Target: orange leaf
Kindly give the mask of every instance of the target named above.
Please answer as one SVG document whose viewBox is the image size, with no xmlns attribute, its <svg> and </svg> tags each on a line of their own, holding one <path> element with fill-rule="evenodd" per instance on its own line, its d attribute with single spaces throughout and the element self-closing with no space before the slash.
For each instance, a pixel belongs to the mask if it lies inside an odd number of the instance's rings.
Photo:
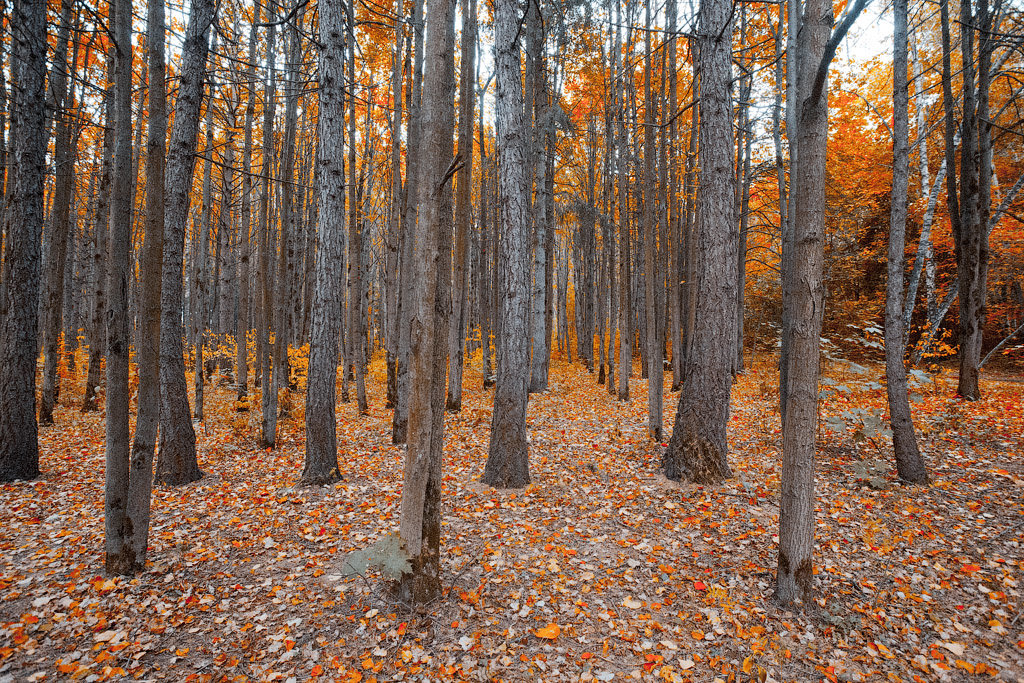
<svg viewBox="0 0 1024 683">
<path fill-rule="evenodd" d="M 557 624 L 550 624 L 547 626 L 539 629 L 534 633 L 538 638 L 554 640 L 560 635 L 560 626 Z"/>
</svg>

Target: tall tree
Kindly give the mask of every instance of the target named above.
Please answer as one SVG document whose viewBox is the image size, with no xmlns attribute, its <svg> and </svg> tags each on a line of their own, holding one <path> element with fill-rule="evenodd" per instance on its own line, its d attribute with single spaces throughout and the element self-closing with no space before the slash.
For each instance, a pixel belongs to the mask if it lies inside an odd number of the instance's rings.
<svg viewBox="0 0 1024 683">
<path fill-rule="evenodd" d="M 476 81 L 475 53 L 476 49 L 476 0 L 461 0 L 463 23 L 460 68 L 460 103 L 458 129 L 458 152 L 461 164 L 457 175 L 455 217 L 456 230 L 452 298 L 453 306 L 449 337 L 449 370 L 446 409 L 453 412 L 461 411 L 463 370 L 464 360 L 465 320 L 469 311 L 468 280 L 470 271 L 467 252 L 472 219 L 472 184 L 474 112 Z"/>
<path fill-rule="evenodd" d="M 127 513 L 130 483 L 129 432 L 129 382 L 130 320 L 128 305 L 129 271 L 129 250 L 131 243 L 133 194 L 130 190 L 132 179 L 132 8 L 130 0 L 111 0 L 109 14 L 112 19 L 115 57 L 114 102 L 114 158 L 108 260 L 107 362 L 106 366 L 105 521 L 106 553 L 105 569 L 107 574 L 131 574 L 137 569 L 131 541 L 133 535 Z"/>
<path fill-rule="evenodd" d="M 657 198 L 655 190 L 655 138 L 659 129 L 655 122 L 655 105 L 652 93 L 651 52 L 651 35 L 653 31 L 650 0 L 645 0 L 646 20 L 644 66 L 644 148 L 643 197 L 644 247 L 645 336 L 648 385 L 648 434 L 651 439 L 660 442 L 663 422 L 663 378 L 662 345 L 658 333 L 656 297 L 655 292 L 659 275 L 656 259 L 656 210 Z M 714 114 L 713 108 L 706 108 L 705 116 Z M 705 97 L 715 97 L 705 89 Z M 731 49 L 731 41 L 725 46 Z M 728 404 L 728 391 L 725 399 Z"/>
<path fill-rule="evenodd" d="M 414 285 L 410 294 L 410 335 L 408 421 L 399 531 L 404 549 L 411 559 L 410 569 L 401 576 L 395 588 L 396 596 L 405 603 L 424 604 L 439 595 L 441 511 L 440 507 L 447 342 L 451 294 L 452 202 L 450 181 L 454 173 L 452 130 L 454 126 L 454 0 L 428 0 L 421 128 L 423 151 L 419 189 L 418 228 L 412 238 Z"/>
<path fill-rule="evenodd" d="M 317 157 L 320 200 L 319 204 L 312 325 L 305 417 L 306 423 L 306 458 L 301 481 L 310 484 L 326 484 L 339 479 L 335 407 L 341 303 L 334 289 L 340 281 L 344 246 L 345 179 L 344 175 L 345 57 L 345 9 L 341 0 L 323 0 L 319 6 L 319 149 Z"/>
<path fill-rule="evenodd" d="M 11 124 L 17 132 L 13 137 L 12 192 L 10 210 L 11 219 L 3 245 L 3 272 L 0 281 L 0 481 L 35 478 L 39 473 L 38 429 L 35 411 L 35 373 L 38 344 L 38 307 L 40 272 L 40 244 L 44 214 L 45 155 L 46 150 L 44 82 L 46 51 L 46 8 L 43 0 L 15 0 L 10 25 L 13 35 L 11 62 L 13 91 Z"/>
<path fill-rule="evenodd" d="M 174 121 L 168 145 L 164 187 L 165 205 L 160 334 L 160 387 L 161 397 L 159 454 L 156 467 L 156 480 L 164 485 L 183 485 L 203 477 L 197 463 L 196 440 L 189 409 L 182 342 L 183 285 L 182 280 L 184 245 L 194 171 L 199 122 L 204 90 L 209 30 L 214 18 L 214 0 L 191 0 L 189 19 L 183 43 Z"/>
<path fill-rule="evenodd" d="M 887 394 L 895 459 L 900 478 L 911 483 L 927 483 L 928 476 L 918 447 L 908 399 L 906 369 L 904 365 L 903 284 L 909 176 L 909 129 L 908 110 L 909 92 L 907 76 L 907 0 L 894 0 L 893 95 L 893 180 L 891 193 L 887 272 L 885 338 Z"/>
<path fill-rule="evenodd" d="M 495 64 L 498 93 L 496 111 L 498 134 L 498 178 L 501 226 L 497 252 L 500 271 L 499 305 L 500 333 L 497 337 L 497 376 L 488 455 L 482 481 L 497 488 L 522 488 L 530 482 L 526 427 L 529 369 L 529 334 L 528 319 L 530 260 L 530 192 L 527 159 L 527 146 L 521 73 L 517 4 L 514 0 L 497 0 L 495 8 Z"/>
<path fill-rule="evenodd" d="M 828 127 L 827 72 L 839 43 L 869 0 L 858 0 L 848 7 L 842 21 L 833 33 L 833 10 L 830 0 L 807 0 L 799 27 L 791 23 L 790 30 L 797 29 L 797 61 L 795 94 L 798 120 L 795 143 L 796 171 L 791 173 L 791 207 L 794 228 L 783 246 L 784 307 L 783 346 L 786 351 L 783 370 L 783 459 L 782 463 L 779 546 L 775 599 L 782 604 L 807 604 L 813 594 L 814 464 L 820 369 L 820 341 L 824 301 L 824 240 L 826 153 Z"/>
<path fill-rule="evenodd" d="M 736 276 L 736 240 L 734 234 L 733 120 L 730 87 L 732 16 L 728 0 L 705 0 L 700 7 L 695 68 L 699 71 L 699 155 L 700 177 L 697 199 L 697 243 L 695 320 L 673 432 L 662 462 L 666 477 L 674 480 L 687 479 L 698 482 L 713 482 L 731 476 L 727 460 L 727 429 L 735 347 L 732 343 L 735 334 Z"/>
</svg>

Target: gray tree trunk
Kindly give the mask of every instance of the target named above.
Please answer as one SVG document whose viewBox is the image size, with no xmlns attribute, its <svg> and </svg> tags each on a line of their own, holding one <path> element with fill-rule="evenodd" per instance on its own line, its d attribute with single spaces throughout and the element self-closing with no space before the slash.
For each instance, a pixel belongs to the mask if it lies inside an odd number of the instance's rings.
<svg viewBox="0 0 1024 683">
<path fill-rule="evenodd" d="M 164 255 L 162 269 L 160 346 L 161 423 L 159 452 L 156 469 L 156 481 L 167 485 L 181 485 L 195 481 L 202 477 L 196 458 L 196 441 L 188 404 L 182 342 L 183 333 L 181 315 L 183 304 L 182 271 L 184 244 L 194 170 L 200 111 L 202 103 L 208 48 L 208 33 L 214 17 L 213 0 L 192 0 L 189 20 L 184 39 L 174 120 L 168 148 L 165 183 Z"/>
<path fill-rule="evenodd" d="M 918 447 L 908 399 L 906 369 L 904 365 L 903 284 L 909 175 L 909 140 L 907 62 L 907 0 L 894 0 L 893 97 L 894 124 L 893 129 L 893 182 L 891 194 L 890 223 L 888 246 L 885 337 L 887 394 L 894 451 L 898 474 L 902 480 L 912 483 L 923 484 L 928 482 L 928 475 Z"/>
<path fill-rule="evenodd" d="M 66 0 L 62 4 L 62 25 L 51 78 L 51 90 L 54 94 L 55 120 L 54 162 L 55 170 L 53 205 L 51 213 L 51 229 L 48 239 L 46 282 L 43 304 L 43 335 L 44 365 L 39 417 L 40 424 L 53 424 L 53 412 L 59 393 L 58 369 L 60 356 L 59 339 L 61 328 L 66 258 L 71 224 L 70 214 L 74 191 L 74 157 L 73 121 L 70 110 L 74 103 L 74 86 L 68 87 L 67 73 L 75 73 L 75 65 L 68 62 L 68 34 L 71 22 L 71 3 Z M 77 48 L 74 55 L 77 63 Z"/>
<path fill-rule="evenodd" d="M 472 221 L 472 183 L 475 76 L 476 26 L 476 0 L 461 0 L 463 23 L 460 68 L 460 97 L 458 149 L 461 165 L 458 172 L 456 185 L 454 265 L 452 296 L 452 323 L 449 328 L 448 351 L 449 367 L 446 409 L 451 412 L 460 412 L 462 402 L 462 385 L 464 358 L 465 320 L 469 311 L 467 247 Z"/>
<path fill-rule="evenodd" d="M 666 477 L 675 480 L 686 479 L 702 483 L 714 482 L 732 476 L 727 461 L 728 446 L 726 438 L 734 356 L 735 313 L 737 283 L 735 278 L 736 242 L 734 235 L 734 190 L 732 112 L 730 91 L 731 37 L 731 9 L 728 0 L 705 0 L 700 9 L 697 58 L 700 86 L 699 166 L 701 170 L 697 201 L 696 322 L 672 435 L 662 461 Z"/>
<path fill-rule="evenodd" d="M 319 33 L 320 45 L 319 75 L 318 172 L 320 199 L 319 204 L 312 325 L 305 417 L 306 423 L 306 458 L 301 481 L 308 484 L 328 484 L 341 478 L 338 470 L 335 402 L 341 307 L 335 288 L 340 281 L 344 246 L 345 180 L 344 174 L 345 58 L 345 9 L 339 0 L 326 0 L 319 6 Z"/>
<path fill-rule="evenodd" d="M 12 137 L 13 155 L 10 221 L 4 244 L 3 272 L 0 281 L 0 482 L 35 478 L 39 473 L 38 429 L 35 412 L 35 373 L 38 344 L 38 307 L 40 272 L 40 244 L 44 214 L 45 155 L 46 151 L 44 82 L 46 51 L 46 4 L 40 0 L 15 0 L 10 24 L 13 34 L 12 65 L 13 103 L 12 127 L 18 132 Z"/>
<path fill-rule="evenodd" d="M 426 50 L 421 128 L 423 151 L 419 189 L 419 228 L 412 237 L 413 288 L 410 294 L 410 333 L 408 422 L 399 532 L 404 548 L 411 560 L 411 570 L 401 576 L 394 590 L 400 601 L 421 606 L 440 595 L 440 557 L 442 452 L 447 340 L 451 301 L 451 259 L 452 205 L 450 181 L 452 173 L 455 84 L 454 71 L 454 0 L 428 0 L 425 45 Z"/>
<path fill-rule="evenodd" d="M 238 313 L 236 329 L 236 353 L 237 379 L 236 410 L 249 411 L 248 392 L 248 333 L 251 328 L 250 297 L 252 226 L 252 195 L 253 191 L 252 166 L 253 128 L 255 119 L 256 87 L 256 48 L 258 16 L 254 16 L 250 29 L 247 56 L 248 62 L 244 77 L 246 85 L 246 103 L 243 140 L 240 231 L 239 236 L 238 291 Z"/>
<path fill-rule="evenodd" d="M 108 260 L 108 297 L 107 334 L 105 442 L 105 572 L 109 575 L 134 573 L 137 569 L 132 541 L 134 534 L 128 515 L 130 480 L 130 463 L 129 450 L 130 418 L 129 361 L 131 342 L 128 303 L 129 273 L 129 255 L 132 233 L 132 68 L 132 7 L 129 0 L 111 0 L 109 14 L 113 27 L 115 57 L 114 86 L 114 158 Z"/>
<path fill-rule="evenodd" d="M 521 72 L 517 4 L 512 0 L 497 0 L 495 11 L 495 61 L 497 88 L 496 116 L 498 131 L 498 182 L 501 226 L 497 252 L 500 271 L 500 333 L 497 337 L 497 377 L 488 456 L 482 482 L 496 488 L 522 488 L 530 482 L 526 428 L 529 370 L 529 333 L 528 316 L 530 261 L 530 192 L 527 159 L 527 133 L 524 118 L 524 100 L 520 76 Z"/>
<path fill-rule="evenodd" d="M 796 137 L 797 174 L 791 182 L 791 205 L 795 228 L 792 235 L 791 265 L 784 267 L 784 278 L 792 278 L 787 287 L 784 283 L 784 308 L 792 317 L 784 328 L 786 355 L 784 398 L 779 548 L 775 600 L 784 605 L 808 604 L 813 594 L 814 482 L 815 441 L 817 432 L 820 358 L 819 346 L 824 304 L 824 232 L 827 131 L 828 127 L 827 71 L 839 43 L 866 3 L 862 0 L 849 7 L 842 23 L 830 37 L 833 20 L 831 3 L 824 0 L 808 0 L 798 34 L 799 69 L 796 73 L 800 123 Z"/>
<path fill-rule="evenodd" d="M 274 447 L 276 429 L 277 397 L 271 385 L 270 332 L 272 325 L 273 302 L 272 249 L 273 244 L 271 223 L 273 215 L 271 200 L 275 185 L 272 181 L 273 172 L 274 128 L 276 109 L 276 13 L 273 3 L 268 3 L 265 9 L 265 20 L 269 25 L 266 41 L 267 45 L 267 70 L 264 94 L 262 137 L 262 186 L 260 202 L 259 247 L 259 290 L 260 310 L 259 331 L 259 375 L 258 382 L 261 389 L 261 427 L 259 443 L 262 448 Z"/>
<path fill-rule="evenodd" d="M 657 130 L 655 123 L 655 105 L 652 94 L 651 51 L 651 35 L 653 31 L 651 20 L 650 0 L 645 0 L 646 19 L 644 69 L 644 161 L 643 184 L 644 259 L 645 329 L 646 359 L 648 383 L 648 437 L 655 441 L 660 441 L 663 427 L 663 374 L 662 349 L 658 335 L 658 326 L 656 318 L 656 290 L 659 269 L 656 258 L 656 221 L 655 212 L 657 201 L 655 186 L 655 149 Z M 706 114 L 714 111 L 705 109 Z"/>
</svg>

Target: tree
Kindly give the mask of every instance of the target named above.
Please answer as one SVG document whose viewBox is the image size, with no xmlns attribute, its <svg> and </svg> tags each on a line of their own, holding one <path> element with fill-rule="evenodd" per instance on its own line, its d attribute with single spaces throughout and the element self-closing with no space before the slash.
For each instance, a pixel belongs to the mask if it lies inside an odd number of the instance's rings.
<svg viewBox="0 0 1024 683">
<path fill-rule="evenodd" d="M 451 302 L 451 260 L 452 202 L 450 181 L 454 173 L 452 130 L 454 126 L 454 0 L 428 0 L 427 10 L 421 131 L 423 144 L 417 231 L 412 236 L 414 286 L 410 294 L 410 338 L 408 419 L 399 534 L 411 564 L 396 583 L 395 594 L 402 602 L 420 605 L 433 599 L 439 594 L 441 512 L 440 507 L 447 341 Z"/>
<path fill-rule="evenodd" d="M 327 484 L 339 479 L 335 409 L 338 351 L 340 332 L 341 303 L 334 289 L 341 277 L 344 243 L 345 179 L 344 175 L 345 57 L 345 10 L 340 0 L 323 0 L 319 7 L 320 58 L 319 63 L 318 177 L 320 197 L 318 221 L 312 325 L 305 417 L 306 423 L 306 459 L 301 481 L 308 484 Z"/>
<path fill-rule="evenodd" d="M 192 0 L 189 19 L 183 43 L 174 121 L 168 145 L 164 191 L 165 200 L 164 247 L 162 274 L 160 340 L 160 362 L 161 420 L 159 453 L 156 469 L 156 481 L 170 485 L 188 484 L 202 477 L 196 457 L 196 440 L 189 409 L 182 342 L 183 332 L 182 326 L 183 290 L 182 275 L 185 237 L 195 163 L 199 118 L 202 104 L 208 47 L 208 33 L 214 17 L 213 0 Z"/>
<path fill-rule="evenodd" d="M 453 276 L 453 322 L 450 326 L 449 339 L 449 375 L 446 405 L 448 411 L 457 412 L 461 411 L 463 367 L 464 362 L 465 320 L 469 311 L 469 271 L 467 250 L 472 217 L 472 183 L 475 76 L 476 26 L 476 0 L 460 0 L 463 19 L 460 72 L 460 104 L 458 128 L 458 151 L 461 163 L 457 176 L 455 218 L 456 235 L 455 242 L 455 266 Z"/>
<path fill-rule="evenodd" d="M 38 429 L 35 412 L 35 372 L 38 343 L 38 307 L 40 272 L 40 243 L 44 213 L 45 152 L 46 148 L 44 85 L 46 51 L 45 4 L 42 0 L 15 0 L 10 25 L 13 35 L 12 55 L 13 113 L 11 123 L 18 134 L 13 135 L 13 158 L 10 220 L 4 245 L 3 272 L 0 281 L 0 482 L 35 478 L 39 473 Z"/>
<path fill-rule="evenodd" d="M 655 212 L 657 200 L 655 189 L 655 139 L 658 128 L 655 124 L 655 110 L 651 85 L 651 35 L 653 31 L 651 20 L 650 0 L 645 0 L 646 19 L 644 68 L 644 145 L 643 200 L 644 250 L 645 336 L 648 385 L 648 434 L 651 439 L 660 442 L 663 422 L 663 376 L 662 345 L 658 333 L 655 290 L 657 286 L 658 270 L 656 259 L 656 224 Z M 729 399 L 726 393 L 726 405 Z M 727 46 L 731 48 L 731 40 Z"/>
<path fill-rule="evenodd" d="M 794 227 L 783 239 L 784 349 L 781 398 L 784 402 L 779 547 L 775 600 L 784 605 L 807 604 L 813 594 L 814 474 L 815 441 L 818 416 L 819 349 L 824 303 L 824 241 L 826 148 L 828 131 L 827 72 L 839 43 L 869 0 L 858 0 L 849 7 L 840 25 L 830 34 L 833 21 L 832 4 L 827 0 L 807 0 L 799 27 L 792 21 L 789 29 L 797 34 L 795 77 L 796 119 L 795 161 L 791 160 L 791 216 Z M 791 3 L 791 21 L 796 14 Z"/>
<path fill-rule="evenodd" d="M 498 176 L 501 224 L 498 251 L 500 273 L 499 298 L 500 334 L 496 336 L 497 354 L 497 376 L 488 456 L 481 482 L 497 488 L 522 488 L 530 482 L 526 425 L 529 371 L 529 335 L 528 318 L 530 259 L 530 192 L 526 154 L 526 135 L 521 73 L 517 5 L 513 0 L 497 0 L 495 10 L 495 62 L 497 86 Z"/>
<path fill-rule="evenodd" d="M 903 291 L 904 258 L 909 176 L 909 140 L 907 62 L 907 0 L 894 0 L 893 97 L 894 124 L 893 129 L 893 177 L 890 212 L 890 225 L 888 245 L 885 337 L 887 393 L 895 459 L 900 478 L 910 483 L 927 484 L 928 476 L 918 447 L 908 399 L 906 371 L 904 364 Z"/>
<path fill-rule="evenodd" d="M 132 9 L 130 0 L 111 0 L 109 14 L 112 21 L 115 53 L 114 106 L 114 158 L 108 260 L 108 279 L 106 427 L 105 527 L 106 549 L 105 569 L 107 574 L 132 574 L 138 569 L 132 540 L 134 533 L 127 513 L 130 487 L 129 430 L 129 376 L 130 320 L 128 306 L 129 264 L 132 224 L 132 194 L 129 189 L 132 181 L 132 29 L 131 25 Z M 155 412 L 150 404 L 150 416 Z"/>
<path fill-rule="evenodd" d="M 705 0 L 700 8 L 696 58 L 700 87 L 699 161 L 700 171 L 696 218 L 697 240 L 695 321 L 672 435 L 662 461 L 666 477 L 675 480 L 687 479 L 704 484 L 732 476 L 727 461 L 727 429 L 735 347 L 732 342 L 735 333 L 736 279 L 736 241 L 734 237 L 734 216 L 732 106 L 729 88 L 732 32 L 730 3 L 724 0 Z"/>
</svg>

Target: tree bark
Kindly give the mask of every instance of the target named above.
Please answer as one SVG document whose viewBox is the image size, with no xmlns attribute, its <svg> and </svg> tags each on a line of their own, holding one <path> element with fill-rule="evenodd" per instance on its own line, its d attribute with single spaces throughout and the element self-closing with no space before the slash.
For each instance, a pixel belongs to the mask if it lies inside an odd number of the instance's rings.
<svg viewBox="0 0 1024 683">
<path fill-rule="evenodd" d="M 162 267 L 160 346 L 161 423 L 159 452 L 156 469 L 156 481 L 168 485 L 183 485 L 202 478 L 196 456 L 196 441 L 188 404 L 182 342 L 183 333 L 181 317 L 183 302 L 182 272 L 184 244 L 194 170 L 200 111 L 202 104 L 208 46 L 208 32 L 214 17 L 213 0 L 192 0 L 189 20 L 184 39 L 174 120 L 168 148 L 165 183 L 164 257 Z"/>
<path fill-rule="evenodd" d="M 661 441 L 663 422 L 663 375 L 662 350 L 657 331 L 655 290 L 657 286 L 658 268 L 656 257 L 656 234 L 655 149 L 657 130 L 655 123 L 655 105 L 652 93 L 651 52 L 651 34 L 653 30 L 651 19 L 650 0 L 645 0 L 646 19 L 644 69 L 644 153 L 643 192 L 644 251 L 645 336 L 648 385 L 648 437 L 655 441 Z M 715 113 L 709 109 L 706 113 Z"/>
<path fill-rule="evenodd" d="M 736 298 L 734 216 L 732 107 L 729 88 L 732 37 L 730 6 L 728 0 L 705 0 L 700 9 L 697 60 L 700 88 L 699 164 L 701 169 L 697 203 L 696 320 L 673 432 L 662 462 L 666 477 L 675 480 L 686 479 L 701 483 L 714 482 L 732 476 L 727 461 L 728 446 L 726 438 L 732 377 Z"/>
<path fill-rule="evenodd" d="M 255 119 L 256 87 L 256 48 L 258 16 L 254 15 L 250 28 L 247 56 L 248 62 L 244 75 L 247 99 L 245 112 L 242 163 L 242 194 L 239 241 L 238 288 L 238 313 L 236 329 L 236 354 L 237 376 L 236 410 L 249 411 L 248 388 L 248 333 L 251 327 L 250 300 L 252 225 L 252 194 L 253 190 L 252 165 L 253 129 Z M 255 9 L 258 15 L 258 5 Z"/>
<path fill-rule="evenodd" d="M 918 447 L 908 398 L 906 371 L 904 364 L 903 284 L 909 175 L 909 140 L 907 62 L 907 0 L 894 0 L 893 99 L 893 181 L 891 194 L 890 223 L 888 246 L 885 337 L 887 394 L 895 459 L 898 473 L 901 479 L 910 483 L 923 484 L 928 483 L 928 475 Z"/>
<path fill-rule="evenodd" d="M 35 373 L 38 344 L 38 307 L 40 272 L 40 243 L 44 213 L 45 156 L 46 152 L 44 81 L 46 52 L 45 3 L 40 0 L 15 0 L 10 25 L 13 36 L 12 59 L 13 105 L 12 126 L 18 133 L 12 137 L 13 146 L 12 189 L 8 230 L 4 243 L 3 276 L 0 280 L 0 482 L 36 478 L 39 473 L 38 429 L 35 412 Z"/>
<path fill-rule="evenodd" d="M 419 202 L 419 228 L 412 237 L 414 286 L 410 296 L 410 334 L 408 426 L 399 533 L 404 547 L 411 560 L 411 570 L 401 576 L 395 587 L 396 596 L 403 602 L 421 605 L 440 595 L 440 558 L 442 451 L 447 339 L 451 302 L 451 257 L 452 203 L 449 181 L 454 170 L 451 132 L 454 126 L 454 0 L 428 0 L 425 45 L 426 50 L 421 128 L 423 149 Z"/>
<path fill-rule="evenodd" d="M 530 482 L 526 425 L 529 371 L 529 326 L 528 321 L 530 254 L 530 222 L 529 218 L 530 192 L 526 159 L 527 135 L 524 117 L 524 101 L 520 77 L 521 73 L 517 5 L 513 0 L 497 0 L 495 12 L 495 62 L 498 93 L 496 111 L 499 167 L 498 176 L 501 226 L 498 247 L 500 266 L 500 304 L 501 329 L 497 339 L 497 378 L 488 455 L 482 482 L 496 488 L 522 488 Z"/>
<path fill-rule="evenodd" d="M 472 183 L 475 77 L 476 23 L 476 0 L 461 0 L 461 9 L 463 17 L 463 28 L 460 67 L 460 98 L 458 152 L 461 165 L 457 176 L 455 216 L 456 236 L 455 240 L 452 300 L 452 323 L 449 329 L 448 349 L 449 369 L 446 408 L 449 412 L 460 412 L 462 402 L 462 385 L 464 358 L 465 319 L 469 311 L 467 247 L 472 221 Z"/>
<path fill-rule="evenodd" d="M 319 63 L 319 150 L 317 158 L 320 199 L 319 204 L 312 325 L 305 417 L 306 423 L 306 458 L 301 480 L 307 484 L 328 484 L 341 478 L 338 469 L 335 400 L 341 308 L 340 301 L 334 289 L 340 280 L 344 245 L 345 179 L 344 175 L 345 59 L 345 9 L 340 0 L 323 0 L 319 9 L 320 58 Z"/>
</svg>

